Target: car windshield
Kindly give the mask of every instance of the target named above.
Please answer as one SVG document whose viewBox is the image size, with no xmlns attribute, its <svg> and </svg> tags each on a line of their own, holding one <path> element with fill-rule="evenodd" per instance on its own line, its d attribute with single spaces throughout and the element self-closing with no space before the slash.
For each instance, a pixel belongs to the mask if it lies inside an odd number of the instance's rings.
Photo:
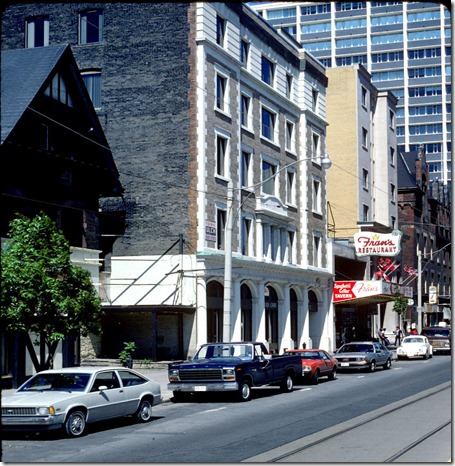
<svg viewBox="0 0 455 466">
<path fill-rule="evenodd" d="M 410 338 L 405 338 L 403 341 L 403 343 L 424 343 L 424 339 L 423 338 L 413 337 L 408 337 Z"/>
<path fill-rule="evenodd" d="M 429 337 L 441 337 L 450 338 L 450 330 L 441 328 L 442 329 L 422 329 L 422 334 L 423 334 Z"/>
<path fill-rule="evenodd" d="M 374 352 L 374 350 L 373 345 L 363 344 L 346 344 L 340 348 L 338 352 L 341 353 L 348 353 L 352 352 L 357 353 Z"/>
<path fill-rule="evenodd" d="M 211 345 L 205 345 L 200 348 L 193 358 L 193 360 L 201 359 L 224 358 L 222 359 L 229 358 L 253 359 L 253 346 L 244 344 L 213 344 Z"/>
<path fill-rule="evenodd" d="M 21 387 L 20 391 L 78 391 L 83 392 L 86 388 L 91 374 L 81 373 L 53 373 L 51 374 L 38 374 L 33 377 Z"/>
</svg>

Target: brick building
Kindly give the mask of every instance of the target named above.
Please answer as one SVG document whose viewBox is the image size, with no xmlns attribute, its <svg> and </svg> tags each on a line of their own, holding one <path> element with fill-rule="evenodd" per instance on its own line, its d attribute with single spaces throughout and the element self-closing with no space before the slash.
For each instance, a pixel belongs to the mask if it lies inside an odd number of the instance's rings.
<svg viewBox="0 0 455 466">
<path fill-rule="evenodd" d="M 403 249 L 402 254 L 403 274 L 405 282 L 414 288 L 414 304 L 408 308 L 406 319 L 409 324 L 414 323 L 420 326 L 435 325 L 445 320 L 451 322 L 451 281 L 452 277 L 451 246 L 451 198 L 446 186 L 441 185 L 438 181 L 430 181 L 428 164 L 425 155 L 424 148 L 420 147 L 418 151 L 400 153 L 399 159 L 398 198 L 400 227 L 403 232 Z M 411 267 L 410 272 L 420 270 L 420 284 L 418 276 L 405 271 L 404 267 Z M 435 300 L 430 295 L 431 287 L 435 287 L 436 292 Z M 422 309 L 419 317 L 419 305 Z"/>
<path fill-rule="evenodd" d="M 113 251 L 104 257 L 102 294 L 106 313 L 104 340 L 94 351 L 98 356 L 116 357 L 124 340 L 138 343 L 136 358 L 169 359 L 188 357 L 201 342 L 224 339 L 266 341 L 272 350 L 279 351 L 286 347 L 305 345 L 334 349 L 333 316 L 330 309 L 331 275 L 327 252 L 326 177 L 322 162 L 326 153 L 326 77 L 324 68 L 289 37 L 284 37 L 243 4 L 201 2 L 197 3 L 110 3 L 16 4 L 3 11 L 2 49 L 70 43 L 112 150 L 125 191 L 123 203 L 111 198 L 101 206 L 105 214 L 125 211 L 125 233 L 115 227 L 105 235 L 113 240 Z"/>
</svg>

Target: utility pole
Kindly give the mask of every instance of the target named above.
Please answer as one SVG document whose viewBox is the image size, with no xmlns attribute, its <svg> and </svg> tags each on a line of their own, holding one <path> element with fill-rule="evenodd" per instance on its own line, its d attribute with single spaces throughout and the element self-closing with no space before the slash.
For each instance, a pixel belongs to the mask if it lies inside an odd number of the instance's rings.
<svg viewBox="0 0 455 466">
<path fill-rule="evenodd" d="M 419 333 L 421 333 L 422 327 L 422 311 L 423 313 L 422 306 L 422 280 L 421 275 L 422 269 L 421 262 L 422 256 L 420 248 L 419 248 L 417 252 L 418 265 L 417 286 L 417 312 L 418 316 L 417 329 Z"/>
<path fill-rule="evenodd" d="M 227 202 L 227 210 L 225 234 L 224 242 L 225 256 L 224 281 L 223 319 L 223 341 L 227 342 L 231 340 L 231 321 L 232 299 L 232 240 L 233 218 L 233 185 L 232 181 L 228 181 Z"/>
</svg>

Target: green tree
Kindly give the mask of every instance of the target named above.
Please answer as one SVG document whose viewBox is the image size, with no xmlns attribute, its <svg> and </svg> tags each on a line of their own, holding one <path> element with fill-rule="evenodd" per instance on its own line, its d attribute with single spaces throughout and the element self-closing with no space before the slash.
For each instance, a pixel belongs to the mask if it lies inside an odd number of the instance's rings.
<svg viewBox="0 0 455 466">
<path fill-rule="evenodd" d="M 23 332 L 36 370 L 42 370 L 53 366 L 53 359 L 58 343 L 68 335 L 77 335 L 100 334 L 101 301 L 91 281 L 89 272 L 73 264 L 70 259 L 71 253 L 69 243 L 53 221 L 46 215 L 42 213 L 31 219 L 21 215 L 9 223 L 9 240 L 3 249 L 1 257 L 1 322 L 3 330 Z M 35 356 L 29 332 L 35 332 L 38 336 L 34 343 L 40 346 L 39 359 Z"/>
<path fill-rule="evenodd" d="M 400 293 L 399 287 L 395 287 L 394 292 L 394 299 L 393 297 L 394 302 L 392 310 L 397 313 L 398 313 L 400 317 L 402 317 L 406 311 L 408 306 L 408 300 L 405 296 Z"/>
</svg>

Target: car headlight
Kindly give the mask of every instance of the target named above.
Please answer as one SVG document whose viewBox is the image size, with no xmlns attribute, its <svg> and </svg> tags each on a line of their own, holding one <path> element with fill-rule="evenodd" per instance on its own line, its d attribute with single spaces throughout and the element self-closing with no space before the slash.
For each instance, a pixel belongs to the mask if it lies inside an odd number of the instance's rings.
<svg viewBox="0 0 455 466">
<path fill-rule="evenodd" d="M 168 377 L 170 382 L 173 381 L 179 381 L 179 370 L 177 369 L 170 369 L 169 372 Z"/>
<path fill-rule="evenodd" d="M 55 410 L 53 406 L 48 406 L 50 407 L 39 407 L 37 410 L 38 414 L 41 415 L 53 415 L 55 414 Z"/>
<path fill-rule="evenodd" d="M 226 380 L 235 380 L 235 369 L 233 368 L 223 368 L 223 379 Z"/>
<path fill-rule="evenodd" d="M 302 366 L 302 372 L 311 372 L 312 368 L 311 370 L 311 366 Z"/>
</svg>

